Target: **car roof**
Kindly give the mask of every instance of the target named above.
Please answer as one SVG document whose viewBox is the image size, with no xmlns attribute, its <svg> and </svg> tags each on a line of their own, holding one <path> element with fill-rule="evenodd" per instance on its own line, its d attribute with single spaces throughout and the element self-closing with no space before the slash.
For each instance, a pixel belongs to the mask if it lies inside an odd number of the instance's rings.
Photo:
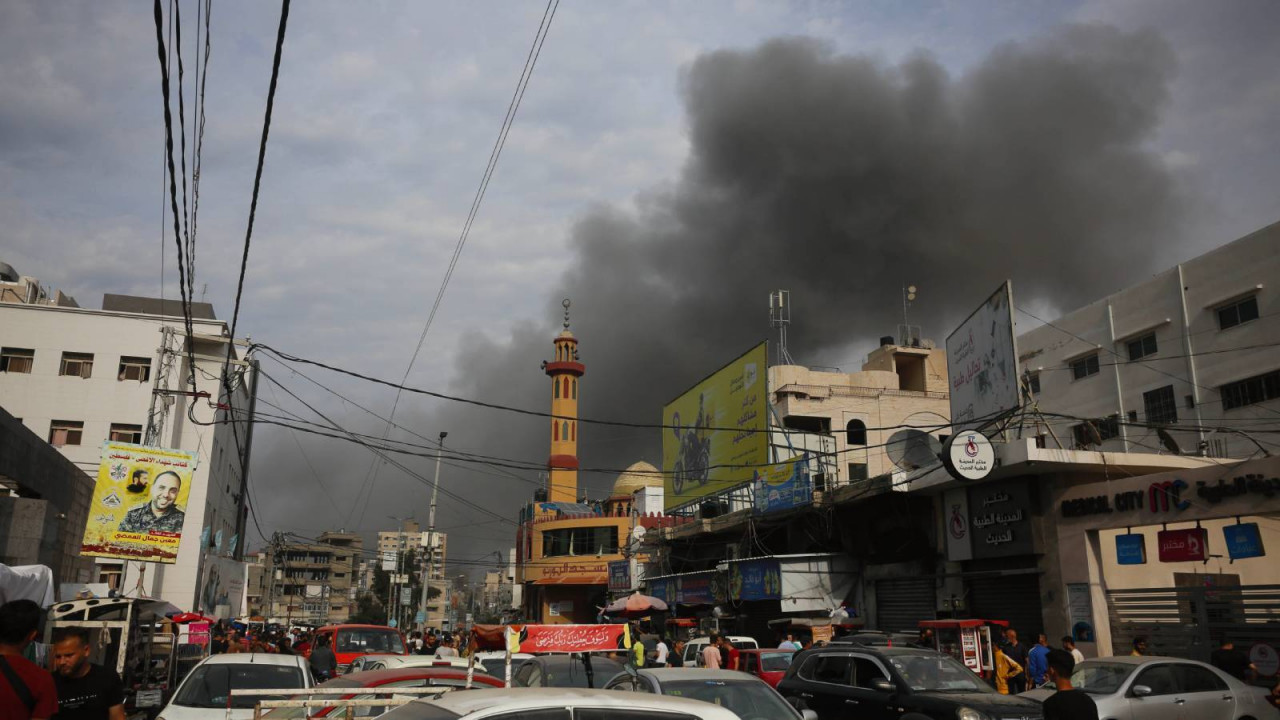
<svg viewBox="0 0 1280 720">
<path fill-rule="evenodd" d="M 688 668 L 678 667 L 680 668 L 664 668 L 642 669 L 638 670 L 638 674 L 652 677 L 661 683 L 665 682 L 682 680 L 701 681 L 727 680 L 747 682 L 762 682 L 753 675 L 738 671 L 718 669 Z"/>
<path fill-rule="evenodd" d="M 1093 658 L 1088 658 L 1085 662 L 1106 662 L 1111 663 L 1139 665 L 1151 662 L 1175 662 L 1192 663 L 1202 665 L 1206 664 L 1198 661 L 1179 657 L 1143 655 L 1145 656 L 1108 656 Z"/>
<path fill-rule="evenodd" d="M 432 704 L 463 716 L 500 705 L 504 710 L 512 710 L 554 707 L 588 706 L 679 711 L 716 720 L 736 720 L 737 716 L 724 708 L 706 702 L 653 694 L 565 688 L 513 688 L 450 693 L 438 699 L 430 700 Z"/>
<path fill-rule="evenodd" d="M 329 681 L 335 684 L 329 687 L 374 687 L 401 680 L 422 678 L 465 679 L 467 675 L 466 670 L 446 667 L 407 667 L 373 670 L 347 674 Z M 490 682 L 496 678 L 478 669 L 473 675 L 477 678 L 484 678 L 484 682 Z M 350 685 L 343 681 L 356 683 Z M 327 682 L 321 686 L 329 686 Z"/>
<path fill-rule="evenodd" d="M 305 666 L 306 660 L 300 656 L 256 652 L 252 653 L 228 653 L 212 655 L 201 661 L 198 665 L 213 664 L 252 664 L 282 666 L 301 667 Z"/>
<path fill-rule="evenodd" d="M 739 649 L 739 653 L 746 654 L 764 654 L 768 653 L 783 654 L 798 652 L 796 650 L 787 648 L 775 648 L 747 648 Z"/>
<path fill-rule="evenodd" d="M 576 654 L 551 654 L 549 655 L 536 656 L 530 659 L 540 661 L 550 666 L 555 665 L 568 665 L 572 663 L 581 663 L 583 659 Z M 593 665 L 601 662 L 608 663 L 621 667 L 621 665 L 618 661 L 596 655 L 593 655 L 591 659 Z"/>
<path fill-rule="evenodd" d="M 397 629 L 385 625 L 367 624 L 343 623 L 342 624 L 328 625 L 319 628 L 314 632 L 319 632 L 328 630 L 345 629 L 377 629 L 400 633 Z"/>
<path fill-rule="evenodd" d="M 475 653 L 476 660 L 483 660 L 497 658 L 505 658 L 505 651 L 484 651 Z M 522 660 L 534 657 L 533 653 L 511 653 L 512 660 Z"/>
</svg>

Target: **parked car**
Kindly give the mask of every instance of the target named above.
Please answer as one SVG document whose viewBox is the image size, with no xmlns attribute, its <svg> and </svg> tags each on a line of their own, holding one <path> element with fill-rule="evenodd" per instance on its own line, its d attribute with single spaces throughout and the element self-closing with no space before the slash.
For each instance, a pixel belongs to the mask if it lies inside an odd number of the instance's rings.
<svg viewBox="0 0 1280 720">
<path fill-rule="evenodd" d="M 622 673 L 611 679 L 605 686 L 606 690 L 629 691 L 679 697 L 711 703 L 729 709 L 743 720 L 817 720 L 817 715 L 810 711 L 802 712 L 796 709 L 774 690 L 758 678 L 736 671 L 689 668 L 654 668 Z"/>
<path fill-rule="evenodd" d="M 360 696 L 363 690 L 371 688 L 413 688 L 436 687 L 451 690 L 466 688 L 466 673 L 450 668 L 435 668 L 425 667 L 390 670 L 375 670 L 353 673 L 324 682 L 316 687 L 330 689 L 351 689 L 350 693 L 331 695 L 313 695 L 311 699 L 349 700 Z M 307 708 L 275 708 L 264 714 L 262 720 L 294 720 L 308 717 Z M 505 686 L 502 682 L 477 672 L 473 677 L 473 689 L 498 688 Z M 375 717 L 387 711 L 388 706 L 358 706 L 353 709 L 354 717 Z M 334 705 L 310 709 L 310 717 L 341 716 L 343 705 Z"/>
<path fill-rule="evenodd" d="M 206 658 L 194 667 L 178 687 L 170 701 L 159 714 L 158 720 L 223 720 L 228 717 L 232 720 L 252 719 L 256 703 L 266 697 L 231 697 L 229 716 L 227 708 L 230 689 L 278 689 L 309 688 L 313 686 L 312 676 L 305 659 L 299 656 L 261 653 L 233 653 L 214 655 Z"/>
<path fill-rule="evenodd" d="M 1180 658 L 1152 656 L 1120 656 L 1090 659 L 1076 665 L 1072 675 L 1072 685 L 1090 694 L 1099 708 L 1099 718 L 1122 718 L 1134 720 L 1169 720 L 1180 716 L 1197 720 L 1224 720 L 1280 718 L 1280 712 L 1268 704 L 1265 689 L 1250 686 L 1208 664 Z M 1021 697 L 1043 702 L 1056 691 L 1050 687 L 1042 687 L 1022 693 Z"/>
<path fill-rule="evenodd" d="M 783 649 L 746 649 L 740 651 L 740 670 L 758 677 L 771 687 L 776 688 L 794 658 L 795 651 Z"/>
<path fill-rule="evenodd" d="M 709 642 L 709 637 L 692 638 L 687 642 L 682 656 L 686 667 L 691 667 L 698 664 L 699 655 Z M 745 636 L 728 636 L 730 643 L 739 650 L 748 649 L 755 649 L 759 647 L 757 641 L 753 638 Z"/>
<path fill-rule="evenodd" d="M 591 673 L 589 677 L 582 655 L 577 654 L 565 655 L 560 654 L 533 657 L 523 662 L 513 674 L 512 687 L 587 688 L 600 688 L 611 678 L 623 671 L 623 665 L 616 661 L 599 655 L 590 656 Z"/>
<path fill-rule="evenodd" d="M 918 637 L 916 633 L 873 631 L 862 630 L 855 633 L 831 640 L 831 644 L 857 644 L 875 647 L 922 647 L 917 644 Z"/>
<path fill-rule="evenodd" d="M 484 666 L 487 673 L 495 677 L 506 679 L 506 653 L 501 651 L 484 651 L 475 654 L 477 662 Z M 511 662 L 513 677 L 515 672 L 524 661 L 534 657 L 531 653 L 512 653 Z"/>
<path fill-rule="evenodd" d="M 358 672 L 370 669 L 369 665 L 385 657 L 403 657 L 398 655 L 392 655 L 376 653 L 372 653 L 355 657 L 349 665 L 346 671 L 348 673 Z"/>
<path fill-rule="evenodd" d="M 659 695 L 580 689 L 522 689 L 513 689 L 452 693 L 437 700 L 410 702 L 383 715 L 379 720 L 455 720 L 462 717 L 468 720 L 525 720 L 686 720 L 739 720 L 738 716 L 729 710 L 709 703 Z"/>
<path fill-rule="evenodd" d="M 941 720 L 981 720 L 985 718 L 1014 718 L 1036 720 L 1043 716 L 1041 707 L 1029 699 L 999 694 L 966 667 L 951 657 L 931 650 L 912 648 L 880 648 L 852 645 L 832 645 L 798 653 L 778 687 L 779 693 L 815 711 L 821 720 L 844 720 L 848 718 L 896 718 L 906 713 Z"/>
<path fill-rule="evenodd" d="M 419 667 L 443 667 L 466 670 L 470 664 L 468 658 L 454 657 L 442 657 L 418 655 L 408 655 L 406 656 L 376 656 L 365 665 L 365 670 L 374 670 Z M 485 672 L 482 666 L 477 663 L 476 672 Z"/>
<path fill-rule="evenodd" d="M 402 633 L 395 629 L 387 626 L 352 624 L 325 626 L 315 632 L 312 648 L 327 643 L 335 653 L 337 665 L 337 673 L 341 675 L 349 671 L 350 665 L 354 659 L 362 655 L 377 654 L 408 655 L 407 646 Z"/>
</svg>

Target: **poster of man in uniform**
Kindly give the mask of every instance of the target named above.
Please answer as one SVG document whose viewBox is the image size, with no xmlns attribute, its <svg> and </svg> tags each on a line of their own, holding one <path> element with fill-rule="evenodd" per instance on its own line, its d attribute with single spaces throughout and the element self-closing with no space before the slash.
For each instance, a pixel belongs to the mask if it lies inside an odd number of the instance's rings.
<svg viewBox="0 0 1280 720">
<path fill-rule="evenodd" d="M 198 459 L 194 452 L 147 447 L 125 443 L 105 441 L 82 547 L 82 555 L 165 563 L 176 562 L 193 474 Z"/>
</svg>

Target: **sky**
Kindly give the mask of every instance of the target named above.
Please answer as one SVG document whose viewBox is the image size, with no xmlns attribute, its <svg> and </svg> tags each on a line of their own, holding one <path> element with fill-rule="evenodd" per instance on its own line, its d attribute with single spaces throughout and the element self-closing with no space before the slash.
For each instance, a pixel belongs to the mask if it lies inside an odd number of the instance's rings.
<svg viewBox="0 0 1280 720">
<path fill-rule="evenodd" d="M 788 287 L 795 301 L 792 354 L 802 363 L 850 368 L 898 321 L 901 284 L 919 285 L 914 317 L 936 341 L 1006 276 L 1035 314 L 1057 315 L 1280 219 L 1280 43 L 1280 6 L 1268 0 L 1080 2 L 585 2 L 560 3 L 490 185 L 407 384 L 516 407 L 546 410 L 549 390 L 541 371 L 567 295 L 584 360 L 583 415 L 657 423 L 660 404 L 767 334 L 767 292 Z M 546 4 L 515 2 L 295 3 L 289 21 L 237 334 L 297 356 L 397 381 L 404 376 L 452 255 Z M 95 308 L 104 292 L 178 297 L 177 268 L 162 165 L 164 133 L 154 20 L 148 2 L 8 2 L 0 5 L 0 259 Z M 273 3 L 213 1 L 195 274 L 196 296 L 230 319 L 280 9 Z M 251 496 L 262 529 L 313 535 L 340 527 L 370 533 L 411 515 L 425 524 L 431 458 L 407 457 L 415 478 L 347 443 L 260 425 L 251 470 Z M 437 527 L 450 531 L 450 557 L 474 561 L 512 545 L 514 513 L 540 482 L 536 471 L 451 462 L 444 467 Z M 546 459 L 547 428 L 540 422 L 406 393 L 390 436 L 428 445 L 444 430 L 449 448 L 538 464 Z M 352 431 L 382 436 L 395 391 L 346 376 L 264 357 L 263 412 L 315 417 L 292 393 Z M 583 488 L 599 495 L 631 461 L 659 459 L 659 433 L 583 426 Z M 197 5 L 180 1 L 189 165 L 193 157 Z"/>
</svg>

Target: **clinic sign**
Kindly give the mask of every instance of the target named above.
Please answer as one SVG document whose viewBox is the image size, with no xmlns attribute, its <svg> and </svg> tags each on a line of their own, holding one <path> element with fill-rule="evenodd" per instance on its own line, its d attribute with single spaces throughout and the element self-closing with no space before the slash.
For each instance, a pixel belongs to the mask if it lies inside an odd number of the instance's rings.
<svg viewBox="0 0 1280 720">
<path fill-rule="evenodd" d="M 949 438 L 943 454 L 944 465 L 950 474 L 961 480 L 973 481 L 983 479 L 989 475 L 995 466 L 995 456 L 994 449 L 989 439 L 981 433 L 973 430 L 967 430 L 957 433 Z"/>
</svg>

